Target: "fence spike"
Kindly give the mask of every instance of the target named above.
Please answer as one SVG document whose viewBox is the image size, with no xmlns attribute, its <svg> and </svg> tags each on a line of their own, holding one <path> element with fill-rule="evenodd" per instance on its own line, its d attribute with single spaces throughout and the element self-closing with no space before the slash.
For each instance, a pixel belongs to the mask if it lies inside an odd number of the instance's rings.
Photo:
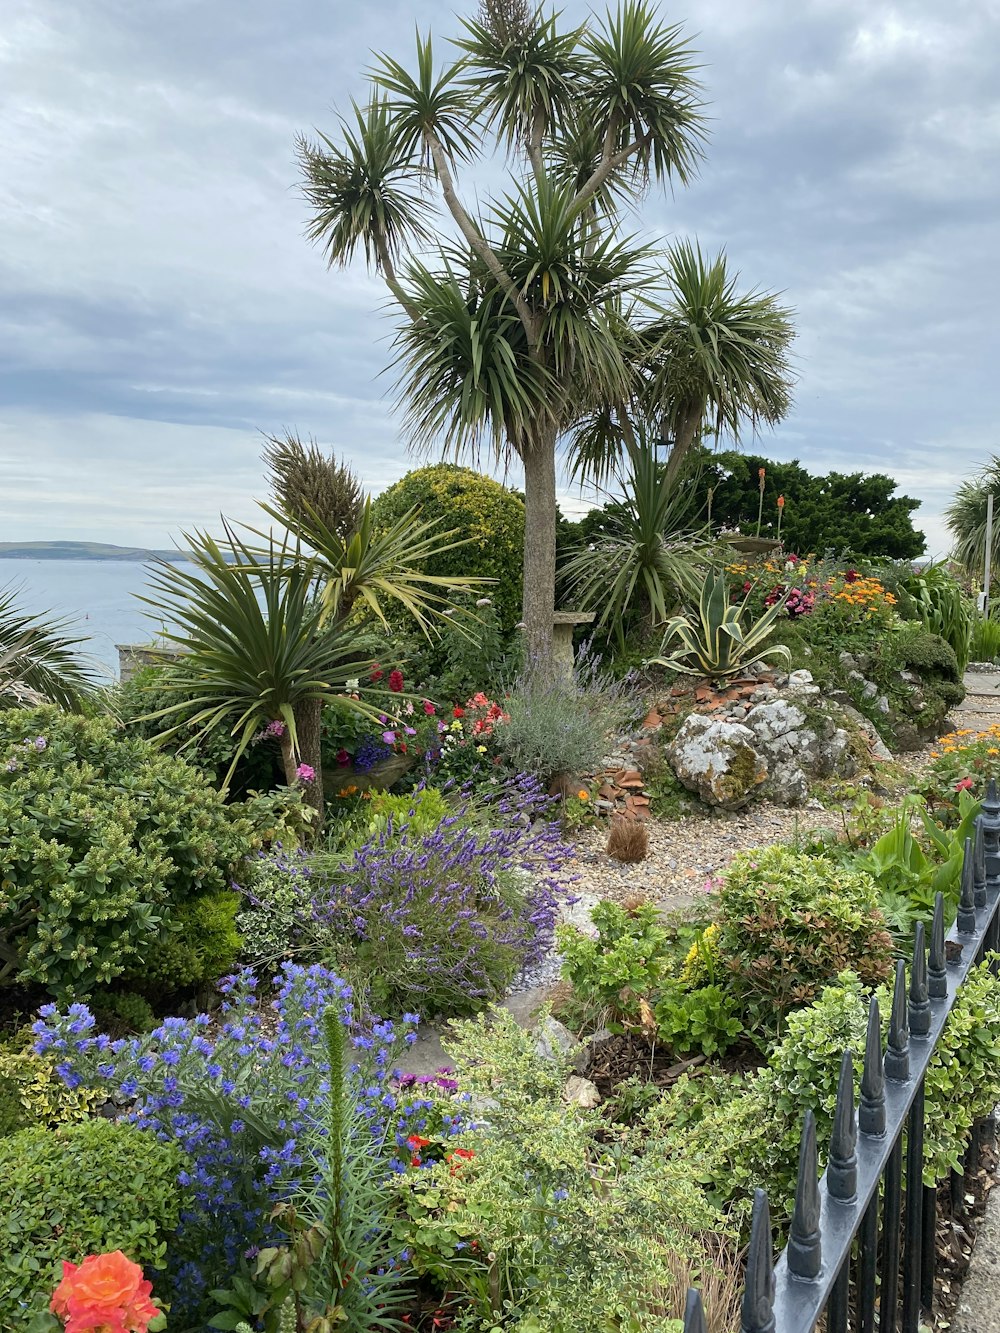
<svg viewBox="0 0 1000 1333">
<path fill-rule="evenodd" d="M 987 899 L 987 891 L 985 857 L 985 836 L 982 821 L 982 813 L 975 820 L 974 851 L 974 904 L 977 909 L 985 907 Z"/>
<path fill-rule="evenodd" d="M 706 1321 L 700 1292 L 694 1288 L 688 1288 L 683 1323 L 683 1333 L 706 1333 Z"/>
<path fill-rule="evenodd" d="M 745 1287 L 741 1311 L 741 1333 L 775 1333 L 775 1322 L 773 1308 L 775 1285 L 773 1262 L 773 1242 L 767 1192 L 759 1187 L 754 1194 L 751 1233 L 747 1256 Z"/>
<path fill-rule="evenodd" d="M 914 1036 L 925 1036 L 929 1033 L 931 1016 L 928 996 L 927 969 L 925 942 L 925 928 L 923 922 L 918 922 L 916 926 L 910 984 L 908 1010 L 908 1021 L 910 1033 Z"/>
<path fill-rule="evenodd" d="M 800 1279 L 814 1280 L 821 1270 L 822 1250 L 819 1226 L 820 1210 L 819 1181 L 815 1118 L 814 1112 L 810 1108 L 805 1115 L 801 1139 L 797 1181 L 792 1221 L 786 1253 L 789 1272 Z"/>
<path fill-rule="evenodd" d="M 907 1014 L 905 965 L 902 960 L 897 960 L 896 971 L 887 1048 L 884 1063 L 886 1077 L 894 1081 L 905 1082 L 909 1077 L 909 1032 Z"/>
<path fill-rule="evenodd" d="M 873 995 L 870 1002 L 859 1110 L 859 1131 L 869 1136 L 883 1136 L 886 1131 L 885 1081 L 881 1043 L 881 1030 L 880 1013 L 877 998 Z"/>
<path fill-rule="evenodd" d="M 934 999 L 942 999 L 947 997 L 947 983 L 946 960 L 944 942 L 944 902 L 943 893 L 939 891 L 936 895 L 932 922 L 930 948 L 928 962 L 928 989 L 930 997 Z"/>
<path fill-rule="evenodd" d="M 967 837 L 965 841 L 961 881 L 961 891 L 957 919 L 958 933 L 967 935 L 975 933 L 976 925 L 974 886 L 974 856 L 971 838 Z"/>
<path fill-rule="evenodd" d="M 988 888 L 1000 889 L 1000 799 L 998 795 L 996 778 L 990 780 L 980 816 L 984 837 L 985 864 Z"/>
<path fill-rule="evenodd" d="M 854 1101 L 853 1058 L 850 1050 L 843 1052 L 827 1169 L 827 1187 L 831 1197 L 844 1202 L 853 1201 L 857 1192 L 857 1126 Z"/>
</svg>

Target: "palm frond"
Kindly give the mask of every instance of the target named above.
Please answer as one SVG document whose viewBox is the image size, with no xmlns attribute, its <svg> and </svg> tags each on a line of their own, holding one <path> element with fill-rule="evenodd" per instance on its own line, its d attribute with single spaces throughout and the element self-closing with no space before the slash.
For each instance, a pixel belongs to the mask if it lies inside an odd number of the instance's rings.
<svg viewBox="0 0 1000 1333">
<path fill-rule="evenodd" d="M 609 9 L 600 27 L 588 32 L 582 42 L 589 66 L 581 99 L 598 109 L 594 119 L 602 136 L 611 134 L 613 152 L 620 152 L 635 142 L 640 146 L 631 160 L 633 175 L 639 181 L 677 179 L 683 186 L 690 182 L 704 153 L 705 123 L 693 49 L 683 38 L 680 24 L 665 26 L 657 21 L 655 8 L 641 0 L 627 0 L 613 13 Z"/>
<path fill-rule="evenodd" d="M 329 266 L 349 264 L 360 245 L 370 266 L 381 267 L 383 249 L 393 263 L 409 245 L 425 243 L 431 235 L 426 222 L 433 209 L 429 200 L 410 187 L 418 172 L 410 150 L 403 143 L 386 100 L 377 98 L 364 109 L 354 106 L 354 127 L 347 120 L 341 122 L 342 146 L 321 134 L 317 145 L 301 137 L 296 142 L 304 194 L 312 212 L 305 234 L 322 247 Z"/>
<path fill-rule="evenodd" d="M 101 683 L 96 671 L 74 651 L 77 646 L 86 642 L 85 638 L 67 633 L 70 624 L 65 620 L 23 612 L 16 604 L 16 589 L 8 584 L 0 589 L 0 707 L 33 705 L 46 700 L 72 711 L 79 711 Z"/>
<path fill-rule="evenodd" d="M 985 554 L 988 498 L 990 494 L 1000 497 L 1000 456 L 993 456 L 978 475 L 962 482 L 945 511 L 946 524 L 954 539 L 953 558 L 967 574 L 979 580 L 983 579 Z M 992 541 L 991 566 L 994 571 L 1000 570 L 1000 511 L 993 526 Z"/>
<path fill-rule="evenodd" d="M 578 49 L 586 25 L 563 32 L 558 31 L 556 13 L 545 15 L 540 7 L 523 22 L 499 25 L 488 15 L 462 22 L 465 35 L 453 43 L 465 53 L 464 66 L 470 71 L 464 81 L 473 97 L 477 115 L 482 117 L 486 128 L 495 131 L 500 141 L 511 147 L 524 144 L 540 131 L 546 137 L 554 131 L 562 132 L 572 115 L 576 94 L 575 84 L 583 70 Z"/>
<path fill-rule="evenodd" d="M 409 156 L 419 149 L 426 154 L 427 137 L 433 135 L 451 162 L 466 160 L 478 147 L 478 137 L 472 128 L 470 93 L 459 76 L 463 67 L 463 61 L 455 62 L 436 75 L 431 37 L 422 38 L 418 30 L 416 35 L 417 73 L 413 75 L 399 62 L 384 54 L 377 57 L 376 66 L 370 71 L 373 84 L 386 95 L 386 105 L 400 146 Z"/>
</svg>

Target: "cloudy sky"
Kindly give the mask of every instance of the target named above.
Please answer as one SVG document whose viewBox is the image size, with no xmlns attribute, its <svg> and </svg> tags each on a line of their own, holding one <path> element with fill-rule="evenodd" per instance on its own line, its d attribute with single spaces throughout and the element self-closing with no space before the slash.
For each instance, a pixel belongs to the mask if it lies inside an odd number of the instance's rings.
<svg viewBox="0 0 1000 1333">
<path fill-rule="evenodd" d="M 181 527 L 212 523 L 219 511 L 248 518 L 261 491 L 258 431 L 294 427 L 349 457 L 369 487 L 378 491 L 412 465 L 391 403 L 383 287 L 360 270 L 330 272 L 303 237 L 305 208 L 296 191 L 293 136 L 336 126 L 336 110 L 365 95 L 364 69 L 372 46 L 410 60 L 414 22 L 446 37 L 458 28 L 451 7 L 426 0 L 5 0 L 0 28 L 0 541 L 67 537 L 167 546 Z M 713 122 L 709 155 L 697 184 L 675 197 L 650 197 L 641 218 L 652 235 L 697 236 L 708 249 L 724 245 L 747 283 L 782 290 L 797 313 L 797 405 L 763 450 L 818 470 L 883 470 L 924 503 L 917 516 L 933 553 L 947 545 L 940 514 L 956 484 L 997 448 L 1000 179 L 1000 0 L 692 0 L 662 13 L 696 35 Z M 567 21 L 585 17 L 582 0 L 564 0 Z"/>
</svg>

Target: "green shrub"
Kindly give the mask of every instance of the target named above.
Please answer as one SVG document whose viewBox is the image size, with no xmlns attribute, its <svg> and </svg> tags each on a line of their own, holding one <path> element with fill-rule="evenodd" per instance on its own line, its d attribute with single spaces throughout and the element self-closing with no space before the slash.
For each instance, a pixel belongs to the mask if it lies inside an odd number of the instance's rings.
<svg viewBox="0 0 1000 1333">
<path fill-rule="evenodd" d="M 684 1292 L 678 1289 L 677 1264 L 704 1262 L 697 1233 L 721 1227 L 721 1220 L 694 1183 L 684 1162 L 673 1162 L 657 1151 L 637 1153 L 632 1145 L 601 1144 L 601 1119 L 561 1102 L 565 1069 L 536 1055 L 534 1036 L 521 1030 L 509 1014 L 497 1010 L 488 1017 L 457 1025 L 445 1044 L 461 1085 L 476 1099 L 499 1108 L 487 1127 L 448 1141 L 447 1149 L 462 1148 L 469 1156 L 400 1177 L 397 1184 L 403 1212 L 396 1236 L 411 1252 L 415 1268 L 446 1291 L 461 1292 L 478 1327 L 494 1329 L 501 1322 L 491 1296 L 499 1290 L 504 1304 L 503 1326 L 527 1332 L 573 1333 L 581 1327 L 581 1310 L 587 1310 L 586 1327 L 634 1333 L 665 1333 L 682 1309 Z"/>
<path fill-rule="evenodd" d="M 25 1028 L 0 1045 L 0 1139 L 24 1128 L 40 1126 L 47 1128 L 88 1118 L 105 1099 L 104 1092 L 81 1086 L 71 1091 L 56 1073 L 55 1060 L 32 1050 L 32 1029 Z"/>
<path fill-rule="evenodd" d="M 241 900 L 238 894 L 228 891 L 196 896 L 177 905 L 172 911 L 169 931 L 162 931 L 143 968 L 126 969 L 125 980 L 142 994 L 155 998 L 210 985 L 231 971 L 240 950 L 241 941 L 235 922 Z"/>
<path fill-rule="evenodd" d="M 176 1226 L 181 1199 L 176 1179 L 184 1159 L 178 1150 L 133 1127 L 99 1119 L 51 1130 L 36 1128 L 24 1130 L 0 1142 L 0 1328 L 25 1330 L 33 1313 L 46 1309 L 52 1292 L 61 1275 L 61 1261 L 80 1263 L 87 1255 L 120 1249 L 143 1269 L 156 1288 L 155 1273 L 165 1265 L 168 1237 Z"/>
<path fill-rule="evenodd" d="M 223 892 L 258 838 L 246 809 L 226 805 L 202 774 L 175 757 L 157 752 L 148 742 L 128 739 L 106 719 L 84 719 L 41 708 L 0 713 L 0 939 L 6 959 L 0 979 L 36 981 L 57 995 L 84 994 L 131 968 L 154 967 L 159 938 L 177 907 L 189 898 Z"/>
<path fill-rule="evenodd" d="M 1000 655 L 1000 620 L 979 617 L 975 621 L 970 652 L 970 660 L 982 662 L 995 662 Z"/>
<path fill-rule="evenodd" d="M 441 520 L 445 530 L 456 529 L 455 540 L 464 543 L 439 553 L 424 567 L 427 574 L 444 577 L 479 577 L 497 580 L 482 593 L 494 602 L 503 632 L 509 632 L 520 619 L 523 577 L 524 507 L 522 498 L 492 479 L 462 467 L 443 463 L 411 471 L 377 498 L 374 509 L 377 526 L 387 526 L 415 506 L 422 508 L 424 520 Z"/>
<path fill-rule="evenodd" d="M 906 619 L 918 621 L 930 632 L 943 638 L 954 651 L 959 671 L 964 671 L 969 660 L 974 618 L 973 604 L 960 585 L 943 564 L 932 563 L 899 579 L 897 583 L 898 610 Z"/>
<path fill-rule="evenodd" d="M 97 991 L 92 998 L 90 1006 L 102 1030 L 116 1036 L 123 1034 L 140 1034 L 151 1031 L 158 1023 L 147 998 L 132 991 Z"/>
<path fill-rule="evenodd" d="M 572 779 L 595 771 L 608 751 L 613 734 L 634 718 L 637 704 L 625 694 L 624 689 L 584 664 L 570 681 L 533 672 L 521 678 L 505 696 L 502 703 L 507 719 L 493 733 L 494 748 L 509 768 L 516 772 L 533 774 L 545 782 L 557 775 L 567 775 Z"/>
<path fill-rule="evenodd" d="M 733 861 L 721 886 L 719 954 L 731 973 L 732 987 L 761 1033 L 773 1032 L 788 1010 L 808 1004 L 840 973 L 853 968 L 865 983 L 876 985 L 889 974 L 893 945 L 879 906 L 877 888 L 870 876 L 820 857 L 799 853 L 779 845 L 739 854 Z"/>
</svg>

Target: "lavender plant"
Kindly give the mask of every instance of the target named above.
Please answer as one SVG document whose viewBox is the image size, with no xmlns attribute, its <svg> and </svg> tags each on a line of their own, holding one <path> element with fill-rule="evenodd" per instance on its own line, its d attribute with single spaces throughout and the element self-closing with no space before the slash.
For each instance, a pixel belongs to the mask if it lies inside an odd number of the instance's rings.
<svg viewBox="0 0 1000 1333">
<path fill-rule="evenodd" d="M 502 994 L 519 971 L 540 961 L 550 946 L 558 910 L 557 872 L 569 853 L 556 822 L 546 819 L 551 804 L 534 778 L 523 776 L 509 783 L 499 797 L 483 807 L 467 800 L 428 833 L 390 817 L 366 844 L 344 856 L 282 855 L 257 876 L 239 926 L 246 941 L 273 950 L 288 932 L 282 948 L 344 969 L 368 989 L 372 1005 L 385 1011 L 410 1006 L 427 1015 L 471 1013 Z"/>
<path fill-rule="evenodd" d="M 339 1022 L 353 1058 L 339 1087 L 347 1163 L 364 1160 L 366 1177 L 377 1182 L 405 1169 L 411 1155 L 406 1140 L 425 1129 L 430 1103 L 418 1093 L 399 1094 L 391 1063 L 398 1043 L 415 1041 L 416 1015 L 405 1014 L 400 1028 L 380 1020 L 360 1023 L 350 987 L 325 967 L 285 965 L 276 980 L 274 1000 L 268 1006 L 258 997 L 255 979 L 247 970 L 225 981 L 220 1027 L 203 1013 L 192 1019 L 169 1018 L 147 1037 L 113 1042 L 95 1031 L 94 1015 L 80 1003 L 64 1011 L 47 1004 L 34 1027 L 36 1050 L 58 1058 L 57 1070 L 68 1086 L 102 1087 L 139 1127 L 182 1148 L 192 1164 L 179 1181 L 188 1188 L 190 1203 L 181 1216 L 171 1260 L 171 1328 L 201 1330 L 221 1300 L 228 1308 L 211 1326 L 232 1329 L 241 1318 L 255 1319 L 269 1304 L 251 1266 L 262 1248 L 282 1243 L 272 1215 L 277 1205 L 316 1197 L 319 1141 L 328 1130 L 331 1092 L 329 1034 L 323 1031 L 323 1015 L 330 1012 Z M 358 1267 L 359 1282 L 378 1278 Z"/>
</svg>

